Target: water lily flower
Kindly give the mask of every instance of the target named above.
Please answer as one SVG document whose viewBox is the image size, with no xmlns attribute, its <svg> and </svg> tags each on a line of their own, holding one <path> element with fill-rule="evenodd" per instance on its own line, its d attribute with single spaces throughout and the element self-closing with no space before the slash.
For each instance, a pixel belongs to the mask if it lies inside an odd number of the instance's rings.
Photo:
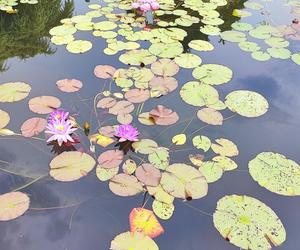
<svg viewBox="0 0 300 250">
<path fill-rule="evenodd" d="M 69 115 L 69 112 L 67 112 L 62 109 L 57 109 L 51 113 L 50 114 L 48 118 L 48 122 L 63 121 L 67 120 Z"/>
<path fill-rule="evenodd" d="M 45 133 L 51 135 L 51 137 L 46 142 L 57 141 L 60 147 L 63 143 L 67 143 L 68 141 L 73 142 L 75 142 L 73 138 L 71 136 L 72 133 L 78 129 L 76 128 L 74 128 L 70 120 L 60 120 L 54 119 L 49 122 L 48 122 Z"/>
<path fill-rule="evenodd" d="M 129 124 L 130 125 L 121 125 L 117 126 L 115 132 L 115 136 L 119 138 L 119 142 L 132 141 L 138 141 L 138 137 L 139 133 L 138 129 Z"/>
<path fill-rule="evenodd" d="M 155 0 L 137 0 L 137 2 L 133 2 L 132 5 L 133 8 L 138 9 L 139 9 L 144 12 L 153 11 L 158 10 L 160 6 L 159 7 L 159 3 Z"/>
</svg>

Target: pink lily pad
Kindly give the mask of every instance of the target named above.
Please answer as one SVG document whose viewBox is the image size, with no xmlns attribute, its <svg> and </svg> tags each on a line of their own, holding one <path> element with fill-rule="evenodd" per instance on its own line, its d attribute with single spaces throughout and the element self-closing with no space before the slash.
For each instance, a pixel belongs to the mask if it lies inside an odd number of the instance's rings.
<svg viewBox="0 0 300 250">
<path fill-rule="evenodd" d="M 21 132 L 24 137 L 32 137 L 37 135 L 43 131 L 44 131 L 47 125 L 47 120 L 42 118 L 40 118 L 34 117 L 36 118 L 31 118 L 27 120 L 22 124 L 21 128 Z"/>
<path fill-rule="evenodd" d="M 56 83 L 59 89 L 64 92 L 70 93 L 79 91 L 82 87 L 83 85 L 81 81 L 76 79 L 63 79 L 56 82 Z"/>
</svg>

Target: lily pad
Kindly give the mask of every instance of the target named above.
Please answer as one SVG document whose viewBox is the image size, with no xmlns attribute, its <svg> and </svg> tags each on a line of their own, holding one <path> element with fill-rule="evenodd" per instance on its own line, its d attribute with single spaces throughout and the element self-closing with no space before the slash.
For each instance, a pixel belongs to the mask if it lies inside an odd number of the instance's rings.
<svg viewBox="0 0 300 250">
<path fill-rule="evenodd" d="M 229 82 L 232 78 L 233 74 L 232 70 L 225 66 L 216 64 L 206 64 L 201 66 L 194 69 L 193 72 L 193 76 L 197 79 L 206 84 L 214 85 L 218 85 Z"/>
<path fill-rule="evenodd" d="M 59 108 L 61 106 L 61 102 L 57 97 L 51 96 L 39 96 L 29 100 L 28 104 L 31 111 L 38 114 L 48 114 Z"/>
<path fill-rule="evenodd" d="M 148 155 L 148 159 L 150 163 L 154 165 L 156 168 L 164 170 L 169 166 L 169 162 L 170 158 L 169 154 L 169 150 L 166 148 L 160 147 L 156 147 L 153 152 Z"/>
<path fill-rule="evenodd" d="M 101 168 L 113 168 L 120 167 L 118 166 L 122 163 L 124 155 L 122 151 L 118 150 L 110 150 L 103 152 L 98 158 L 98 162 Z"/>
<path fill-rule="evenodd" d="M 43 118 L 39 118 L 35 117 L 36 118 L 31 118 L 27 120 L 22 124 L 21 128 L 21 132 L 24 137 L 31 137 L 35 136 L 39 134 L 46 129 L 47 124 L 47 120 Z M 1 129 L 1 125 L 0 127 Z"/>
<path fill-rule="evenodd" d="M 253 159 L 249 163 L 249 172 L 253 179 L 259 183 L 263 187 L 270 191 L 281 195 L 292 196 L 300 195 L 300 166 L 294 161 L 287 158 L 283 155 L 278 153 L 268 152 L 263 152 L 259 154 Z"/>
<path fill-rule="evenodd" d="M 150 118 L 151 116 L 154 120 L 155 124 L 160 125 L 171 125 L 175 123 L 179 120 L 178 114 L 170 109 L 167 108 L 161 105 L 158 105 L 157 107 L 149 112 Z"/>
<path fill-rule="evenodd" d="M 158 236 L 164 232 L 163 228 L 152 211 L 144 208 L 133 208 L 129 216 L 129 218 L 130 228 L 131 232 L 142 232 L 146 235 L 152 238 L 154 238 Z"/>
<path fill-rule="evenodd" d="M 88 154 L 76 151 L 72 151 L 68 152 L 64 152 L 55 157 L 50 163 L 50 174 L 55 180 L 69 182 L 67 181 L 72 181 L 77 180 L 85 176 L 94 168 L 95 164 L 95 160 Z"/>
<path fill-rule="evenodd" d="M 109 180 L 114 177 L 114 176 L 118 174 L 119 168 L 120 167 L 110 168 L 106 168 L 100 167 L 99 164 L 96 168 L 96 174 L 97 178 L 101 181 L 105 181 Z"/>
<path fill-rule="evenodd" d="M 151 164 L 145 163 L 144 163 L 136 169 L 135 174 L 138 180 L 148 186 L 154 186 L 154 187 L 159 185 L 161 177 L 161 175 L 160 171 Z"/>
<path fill-rule="evenodd" d="M 175 209 L 173 203 L 164 203 L 160 201 L 156 200 L 154 200 L 152 204 L 152 207 L 153 211 L 160 219 L 167 220 L 171 218 Z"/>
<path fill-rule="evenodd" d="M 31 86 L 23 82 L 11 82 L 9 83 L 5 83 L 0 85 L 0 103 L 4 103 L 9 102 L 9 103 L 19 101 L 25 99 L 29 94 L 31 90 Z"/>
<path fill-rule="evenodd" d="M 214 225 L 223 237 L 236 246 L 245 249 L 257 249 L 266 250 L 271 249 L 273 245 L 278 246 L 284 242 L 286 238 L 286 233 L 283 225 L 280 220 L 272 209 L 260 201 L 254 198 L 247 196 L 232 195 L 224 197 L 218 201 L 216 210 L 213 216 Z"/>
<path fill-rule="evenodd" d="M 147 65 L 151 64 L 156 61 L 156 56 L 152 55 L 148 50 L 140 49 L 142 50 L 132 50 L 126 53 L 121 55 L 119 58 L 120 61 L 125 64 L 132 65 L 140 66 L 141 65 Z"/>
<path fill-rule="evenodd" d="M 191 40 L 193 41 L 189 42 L 188 46 L 193 49 L 199 51 L 211 51 L 215 48 L 214 47 L 211 43 L 204 40 Z"/>
<path fill-rule="evenodd" d="M 88 51 L 92 48 L 92 43 L 90 41 L 82 40 L 75 40 L 69 43 L 68 44 L 66 48 L 69 52 L 77 54 L 82 53 L 84 53 Z"/>
<path fill-rule="evenodd" d="M 162 173 L 161 184 L 164 190 L 168 193 L 176 198 L 187 199 L 187 200 L 203 198 L 206 195 L 208 190 L 208 186 L 205 177 L 201 173 L 201 172 L 194 168 L 185 164 L 177 163 L 169 166 L 168 167 L 165 172 Z"/>
<path fill-rule="evenodd" d="M 159 59 L 159 60 L 153 63 L 152 62 L 151 68 L 152 72 L 157 75 L 164 76 L 173 76 L 177 74 L 179 70 L 179 66 L 172 60 L 168 59 Z"/>
<path fill-rule="evenodd" d="M 158 144 L 154 141 L 150 139 L 143 139 L 137 142 L 134 142 L 132 145 L 136 153 L 145 154 L 149 154 L 153 153 L 157 150 L 158 146 Z"/>
<path fill-rule="evenodd" d="M 27 194 L 25 194 L 21 192 L 9 192 L 11 193 L 7 193 L 0 195 L 0 221 L 7 221 L 15 219 L 23 215 L 29 208 L 30 200 Z"/>
<path fill-rule="evenodd" d="M 257 117 L 262 115 L 266 113 L 269 107 L 267 100 L 264 97 L 258 93 L 250 91 L 244 90 L 239 90 L 229 93 L 226 97 L 225 103 L 229 109 L 233 112 L 235 112 L 242 116 L 249 117 Z"/>
<path fill-rule="evenodd" d="M 237 156 L 239 153 L 237 146 L 231 141 L 227 139 L 221 138 L 220 139 L 216 139 L 216 142 L 219 144 L 213 144 L 212 143 L 211 148 L 216 154 L 220 154 L 222 156 L 226 156 L 230 157 Z"/>
<path fill-rule="evenodd" d="M 210 108 L 203 108 L 197 112 L 197 117 L 202 121 L 208 124 L 213 125 L 222 125 L 223 123 L 223 118 L 222 114 L 218 111 L 214 109 Z"/>
<path fill-rule="evenodd" d="M 204 136 L 203 136 L 197 135 L 199 136 L 195 136 L 192 141 L 193 145 L 198 149 L 202 149 L 205 153 L 206 152 L 210 149 L 211 145 L 211 141 L 208 137 Z"/>
<path fill-rule="evenodd" d="M 143 191 L 143 187 L 142 185 L 135 176 L 129 175 L 122 173 L 115 176 L 110 180 L 109 185 L 110 190 L 115 194 L 121 196 L 133 196 Z"/>
<path fill-rule="evenodd" d="M 113 66 L 107 65 L 97 65 L 94 70 L 94 73 L 96 77 L 104 79 L 108 79 L 113 77 L 115 72 L 116 72 L 116 70 Z"/>
<path fill-rule="evenodd" d="M 180 55 L 176 57 L 175 56 L 175 61 L 180 67 L 189 69 L 190 68 L 194 68 L 200 65 L 202 62 L 201 58 L 199 56 L 189 53 L 184 53 Z"/>
<path fill-rule="evenodd" d="M 0 129 L 1 129 L 7 126 L 10 120 L 10 117 L 8 113 L 0 109 Z"/>
<path fill-rule="evenodd" d="M 180 42 L 176 42 L 174 43 L 170 43 L 166 44 L 162 43 L 158 43 L 152 44 L 149 48 L 150 53 L 151 53 L 156 56 L 163 58 L 174 58 L 179 55 L 183 52 L 183 47 L 181 43 Z"/>
<path fill-rule="evenodd" d="M 180 95 L 183 100 L 187 103 L 194 106 L 199 106 L 199 107 L 207 105 L 216 103 L 219 99 L 219 95 L 216 89 L 211 86 L 206 84 L 201 84 L 200 82 L 194 81 L 190 81 L 192 82 L 188 82 L 183 85 L 180 91 Z"/>
<path fill-rule="evenodd" d="M 110 250 L 130 250 L 135 249 L 154 250 L 159 250 L 159 249 L 155 242 L 148 236 L 143 233 L 139 232 L 131 232 L 127 231 L 129 232 L 122 233 L 118 235 L 113 239 L 111 243 Z"/>
<path fill-rule="evenodd" d="M 63 79 L 58 81 L 57 80 L 56 84 L 61 91 L 69 93 L 76 92 L 80 90 L 81 89 L 83 85 L 81 81 L 76 79 Z"/>
</svg>

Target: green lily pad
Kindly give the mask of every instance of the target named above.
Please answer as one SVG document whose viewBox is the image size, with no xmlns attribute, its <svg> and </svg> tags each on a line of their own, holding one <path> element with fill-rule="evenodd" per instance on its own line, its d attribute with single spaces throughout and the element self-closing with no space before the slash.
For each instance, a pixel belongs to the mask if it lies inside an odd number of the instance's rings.
<svg viewBox="0 0 300 250">
<path fill-rule="evenodd" d="M 268 250 L 275 246 L 281 245 L 286 240 L 286 233 L 283 225 L 280 220 L 272 209 L 260 201 L 254 198 L 247 196 L 231 195 L 224 197 L 218 201 L 215 213 L 213 215 L 213 219 L 214 225 L 221 235 L 232 244 L 243 249 L 253 249 Z"/>
<path fill-rule="evenodd" d="M 119 59 L 122 63 L 130 65 L 134 65 L 139 66 L 143 64 L 144 65 L 148 65 L 156 61 L 157 57 L 153 55 L 147 50 L 142 49 L 138 50 L 133 50 L 126 52 L 128 53 L 122 54 L 119 58 Z"/>
<path fill-rule="evenodd" d="M 183 52 L 183 47 L 181 43 L 179 42 L 173 42 L 175 43 L 170 43 L 166 44 L 160 43 L 152 44 L 149 48 L 150 53 L 151 53 L 156 56 L 164 58 L 174 58 L 179 55 Z"/>
<path fill-rule="evenodd" d="M 234 31 L 233 30 L 229 31 L 225 31 L 220 34 L 221 38 L 224 40 L 232 42 L 242 42 L 246 40 L 246 35 L 243 33 L 238 31 Z"/>
<path fill-rule="evenodd" d="M 0 85 L 0 103 L 4 103 L 8 102 L 9 103 L 23 100 L 24 99 L 28 96 L 31 90 L 31 86 L 23 82 L 8 82 L 10 83 L 5 83 Z"/>
<path fill-rule="evenodd" d="M 253 59 L 260 61 L 268 61 L 271 57 L 268 53 L 261 51 L 256 51 L 251 54 L 251 55 Z"/>
<path fill-rule="evenodd" d="M 287 158 L 283 155 L 278 153 L 268 152 L 263 152 L 259 154 L 253 159 L 249 163 L 249 170 L 250 174 L 254 180 L 258 182 L 261 186 L 267 189 L 272 192 L 282 195 L 289 196 L 293 196 L 300 195 L 300 166 L 294 161 Z"/>
<path fill-rule="evenodd" d="M 218 180 L 222 177 L 224 171 L 220 164 L 217 163 L 212 161 L 206 161 L 208 162 L 204 162 L 199 168 L 199 171 L 204 175 L 208 183 L 212 183 Z"/>
<path fill-rule="evenodd" d="M 180 55 L 176 57 L 175 56 L 175 61 L 180 67 L 185 68 L 194 68 L 198 66 L 202 63 L 202 61 L 200 57 L 196 55 L 188 53 L 184 53 Z"/>
<path fill-rule="evenodd" d="M 169 161 L 170 157 L 169 155 L 169 151 L 167 148 L 159 147 L 155 149 L 154 152 L 153 152 L 148 155 L 148 159 L 151 164 L 153 164 L 156 168 L 164 170 L 169 166 Z"/>
<path fill-rule="evenodd" d="M 193 49 L 199 51 L 211 51 L 215 48 L 214 47 L 211 43 L 204 40 L 191 40 L 193 41 L 189 42 L 188 46 Z"/>
<path fill-rule="evenodd" d="M 287 59 L 291 57 L 291 52 L 287 49 L 283 48 L 279 48 L 271 47 L 273 48 L 268 48 L 267 50 L 270 55 L 274 58 L 283 59 Z"/>
<path fill-rule="evenodd" d="M 194 69 L 193 72 L 193 76 L 197 79 L 206 84 L 214 85 L 218 85 L 229 82 L 232 78 L 233 74 L 232 70 L 225 66 L 216 64 L 206 64 L 201 66 Z"/>
<path fill-rule="evenodd" d="M 187 200 L 194 199 L 199 199 L 205 196 L 208 190 L 208 186 L 205 177 L 201 174 L 202 173 L 195 168 L 185 164 L 178 163 L 168 166 L 165 172 L 162 173 L 161 184 L 164 190 L 168 193 L 176 198 L 187 199 Z"/>
<path fill-rule="evenodd" d="M 69 43 L 68 43 L 67 47 L 66 47 L 69 52 L 77 54 L 80 53 L 84 53 L 88 51 L 92 48 L 92 43 L 90 41 L 82 40 L 76 40 Z"/>
<path fill-rule="evenodd" d="M 244 90 L 239 90 L 229 93 L 226 97 L 225 103 L 229 109 L 233 112 L 235 112 L 242 116 L 249 117 L 257 117 L 262 115 L 266 113 L 269 107 L 267 100 L 264 97 L 258 93 L 250 91 Z"/>
<path fill-rule="evenodd" d="M 206 152 L 210 149 L 211 145 L 211 141 L 208 137 L 204 136 L 203 136 L 197 135 L 199 136 L 195 136 L 192 140 L 193 145 L 198 149 L 202 149 L 205 153 Z"/>
<path fill-rule="evenodd" d="M 190 81 L 192 82 L 188 82 L 183 85 L 180 91 L 180 95 L 183 100 L 187 103 L 194 106 L 199 106 L 199 107 L 216 103 L 219 99 L 219 95 L 216 89 L 211 86 L 206 84 L 202 84 L 196 81 Z"/>
</svg>

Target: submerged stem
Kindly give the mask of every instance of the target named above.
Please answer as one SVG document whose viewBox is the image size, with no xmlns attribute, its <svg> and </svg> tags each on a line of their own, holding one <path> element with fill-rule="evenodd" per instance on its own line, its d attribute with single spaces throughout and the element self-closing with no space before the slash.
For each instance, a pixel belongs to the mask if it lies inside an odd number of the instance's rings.
<svg viewBox="0 0 300 250">
<path fill-rule="evenodd" d="M 32 182 L 26 183 L 26 184 L 11 191 L 12 192 L 18 191 L 27 187 L 38 181 L 43 178 L 49 175 L 43 175 L 41 176 L 40 176 L 31 181 Z"/>
<path fill-rule="evenodd" d="M 211 216 L 212 218 L 213 215 L 198 208 L 191 205 L 186 202 L 183 202 L 183 204 L 195 210 L 196 211 L 197 211 L 203 214 L 204 215 Z"/>
</svg>

